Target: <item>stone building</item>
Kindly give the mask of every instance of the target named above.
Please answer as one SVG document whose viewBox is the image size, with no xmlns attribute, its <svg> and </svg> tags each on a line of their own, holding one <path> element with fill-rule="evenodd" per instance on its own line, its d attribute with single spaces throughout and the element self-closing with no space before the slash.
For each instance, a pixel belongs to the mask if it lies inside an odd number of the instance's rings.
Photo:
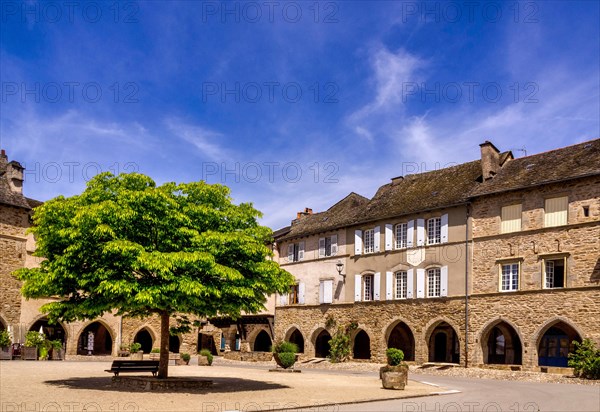
<svg viewBox="0 0 600 412">
<path fill-rule="evenodd" d="M 384 361 L 386 347 L 400 347 L 410 361 L 456 363 L 464 365 L 498 364 L 527 369 L 564 366 L 573 341 L 590 338 L 600 343 L 600 147 L 600 139 L 540 154 L 516 159 L 510 152 L 501 153 L 489 142 L 482 143 L 480 160 L 430 172 L 396 178 L 380 188 L 371 200 L 361 199 L 353 209 L 300 215 L 284 233 L 276 238 L 280 264 L 297 278 L 299 287 L 289 298 L 281 297 L 276 304 L 276 338 L 303 342 L 304 356 L 326 356 L 329 348 L 328 341 L 338 327 L 354 323 L 357 327 L 351 335 L 353 358 Z M 335 257 L 321 254 L 324 239 L 334 235 L 340 240 Z"/>
<path fill-rule="evenodd" d="M 34 208 L 42 203 L 25 197 L 23 193 L 23 167 L 16 161 L 9 161 L 4 149 L 0 156 L 0 329 L 10 329 L 14 342 L 23 343 L 28 331 L 41 331 L 51 340 L 59 339 L 64 343 L 67 357 L 84 356 L 116 356 L 121 344 L 128 345 L 133 342 L 139 342 L 146 353 L 159 346 L 160 322 L 158 318 L 134 319 L 106 314 L 100 318 L 85 321 L 51 325 L 39 310 L 42 305 L 51 300 L 25 300 L 20 293 L 21 283 L 10 274 L 16 270 L 25 267 L 37 267 L 42 259 L 34 256 L 35 240 L 32 234 L 27 234 Z M 273 340 L 274 296 L 267 299 L 265 312 L 255 314 L 245 314 L 237 322 L 227 318 L 199 320 L 201 326 L 190 333 L 170 338 L 170 352 L 185 352 L 194 354 L 206 348 L 217 354 L 223 354 L 235 358 L 261 358 L 261 354 L 269 351 Z M 255 351 L 258 355 L 243 355 Z"/>
</svg>

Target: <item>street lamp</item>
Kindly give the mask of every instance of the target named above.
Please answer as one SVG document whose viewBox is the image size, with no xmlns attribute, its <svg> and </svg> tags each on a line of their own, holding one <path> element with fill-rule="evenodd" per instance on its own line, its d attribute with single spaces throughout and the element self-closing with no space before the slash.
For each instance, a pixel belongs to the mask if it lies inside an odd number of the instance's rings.
<svg viewBox="0 0 600 412">
<path fill-rule="evenodd" d="M 346 275 L 342 273 L 344 265 L 343 264 L 339 259 L 338 262 L 336 264 L 336 268 L 338 272 L 338 274 L 344 278 L 344 281 Z"/>
</svg>

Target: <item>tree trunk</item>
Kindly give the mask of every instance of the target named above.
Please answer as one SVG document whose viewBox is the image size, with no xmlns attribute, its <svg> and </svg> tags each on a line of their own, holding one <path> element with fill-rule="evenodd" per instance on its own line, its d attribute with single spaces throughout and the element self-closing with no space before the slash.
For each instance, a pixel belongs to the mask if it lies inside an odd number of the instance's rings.
<svg viewBox="0 0 600 412">
<path fill-rule="evenodd" d="M 169 314 L 164 311 L 160 313 L 161 321 L 160 351 L 160 359 L 158 375 L 158 379 L 164 379 L 168 378 L 169 351 Z"/>
</svg>

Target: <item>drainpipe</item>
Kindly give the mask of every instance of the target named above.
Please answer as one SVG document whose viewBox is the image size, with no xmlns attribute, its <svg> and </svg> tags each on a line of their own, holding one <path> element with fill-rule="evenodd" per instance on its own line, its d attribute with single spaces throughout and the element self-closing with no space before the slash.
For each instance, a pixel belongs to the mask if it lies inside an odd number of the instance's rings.
<svg viewBox="0 0 600 412">
<path fill-rule="evenodd" d="M 467 204 L 465 232 L 465 368 L 468 368 L 469 355 L 468 348 L 469 320 L 469 234 L 470 206 L 471 205 Z"/>
</svg>

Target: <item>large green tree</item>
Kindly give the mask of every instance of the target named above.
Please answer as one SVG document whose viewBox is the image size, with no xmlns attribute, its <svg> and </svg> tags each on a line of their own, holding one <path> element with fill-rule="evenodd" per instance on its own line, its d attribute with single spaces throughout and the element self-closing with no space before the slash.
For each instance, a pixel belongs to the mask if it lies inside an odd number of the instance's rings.
<svg viewBox="0 0 600 412">
<path fill-rule="evenodd" d="M 18 270 L 15 275 L 23 281 L 22 294 L 28 298 L 59 297 L 58 301 L 43 305 L 41 309 L 53 321 L 70 321 L 94 318 L 115 310 L 118 315 L 138 317 L 157 315 L 161 318 L 160 363 L 159 378 L 168 377 L 168 349 L 170 318 L 190 314 L 202 317 L 221 315 L 239 317 L 242 311 L 254 313 L 263 309 L 267 294 L 285 293 L 293 282 L 292 276 L 269 259 L 271 252 L 268 246 L 272 234 L 270 229 L 256 223 L 260 213 L 250 204 L 233 204 L 227 187 L 199 182 L 183 184 L 167 183 L 158 187 L 150 177 L 139 174 L 122 174 L 116 177 L 109 173 L 103 173 L 90 180 L 83 194 L 67 198 L 61 196 L 47 202 L 35 209 L 32 231 L 37 239 L 36 255 L 46 258 L 39 268 Z M 178 322 L 179 330 L 187 324 Z"/>
</svg>

